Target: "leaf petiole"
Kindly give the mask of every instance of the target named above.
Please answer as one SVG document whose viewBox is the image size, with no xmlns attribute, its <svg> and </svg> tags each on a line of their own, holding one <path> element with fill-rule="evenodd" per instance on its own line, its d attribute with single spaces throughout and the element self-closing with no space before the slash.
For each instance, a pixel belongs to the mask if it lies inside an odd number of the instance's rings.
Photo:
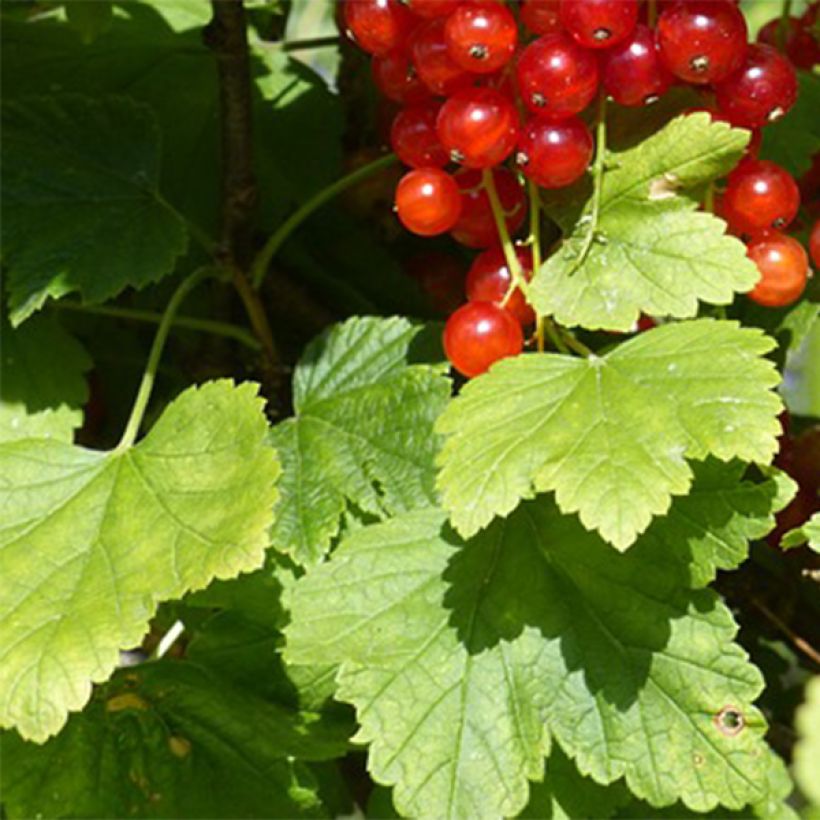
<svg viewBox="0 0 820 820">
<path fill-rule="evenodd" d="M 114 452 L 126 450 L 133 445 L 138 434 L 152 391 L 159 362 L 177 310 L 188 293 L 214 272 L 212 267 L 201 267 L 183 280 L 169 300 L 156 333 L 132 409 L 122 437 Z"/>
</svg>

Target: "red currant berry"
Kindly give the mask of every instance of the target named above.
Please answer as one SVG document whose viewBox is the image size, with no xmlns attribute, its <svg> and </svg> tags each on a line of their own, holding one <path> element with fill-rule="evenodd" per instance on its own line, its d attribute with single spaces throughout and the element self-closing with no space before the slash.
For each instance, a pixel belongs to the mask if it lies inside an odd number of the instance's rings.
<svg viewBox="0 0 820 820">
<path fill-rule="evenodd" d="M 599 80 L 598 62 L 594 53 L 580 46 L 569 36 L 563 33 L 556 33 L 541 37 L 526 47 L 520 55 L 516 69 L 518 85 L 524 103 L 533 113 L 557 119 L 577 114 L 586 107 L 596 94 Z"/>
<path fill-rule="evenodd" d="M 467 275 L 465 286 L 468 300 L 501 303 L 510 288 L 512 278 L 503 249 L 499 245 L 484 251 L 476 257 Z M 527 302 L 520 288 L 515 288 L 504 308 L 515 316 L 522 326 L 532 324 L 535 320 L 534 312 Z M 524 275 L 528 281 L 532 276 L 532 251 L 524 248 L 516 248 L 515 252 Z"/>
<path fill-rule="evenodd" d="M 343 9 L 343 19 L 346 30 L 356 44 L 366 52 L 381 56 L 402 45 L 415 24 L 411 14 L 396 0 L 344 0 Z"/>
<path fill-rule="evenodd" d="M 645 314 L 641 314 L 636 323 L 635 328 L 635 332 L 642 333 L 652 329 L 658 326 L 657 320 L 650 316 Z"/>
<path fill-rule="evenodd" d="M 820 44 L 812 35 L 811 31 L 804 23 L 802 18 L 789 17 L 786 24 L 785 41 L 785 52 L 795 67 L 809 70 L 820 61 Z M 780 41 L 781 17 L 770 21 L 759 30 L 757 39 L 759 43 L 763 43 L 779 49 Z"/>
<path fill-rule="evenodd" d="M 773 162 L 750 159 L 742 161 L 728 177 L 726 189 L 722 197 L 721 214 L 735 231 L 749 234 L 772 228 L 781 229 L 789 225 L 797 215 L 800 203 L 800 194 L 796 183 L 789 173 Z"/>
<path fill-rule="evenodd" d="M 449 230 L 457 223 L 461 210 L 461 199 L 457 185 L 452 176 L 437 168 L 415 169 L 404 175 L 397 186 L 395 203 L 399 219 L 408 230 L 421 236 L 431 236 L 443 233 Z"/>
<path fill-rule="evenodd" d="M 624 40 L 633 31 L 638 19 L 638 0 L 560 0 L 560 18 L 563 25 L 581 45 L 587 48 L 607 48 Z"/>
<path fill-rule="evenodd" d="M 516 155 L 516 162 L 526 176 L 541 187 L 551 189 L 564 187 L 573 183 L 583 175 L 588 167 L 593 155 L 593 139 L 587 126 L 578 116 L 555 121 L 537 118 L 527 123 L 520 138 Z"/>
<path fill-rule="evenodd" d="M 747 49 L 747 27 L 742 13 L 734 4 L 725 0 L 684 0 L 666 5 L 659 17 L 657 26 L 658 40 L 661 57 L 670 71 L 678 77 L 690 83 L 705 84 L 717 82 L 727 77 L 742 64 Z"/>
<path fill-rule="evenodd" d="M 463 0 L 402 0 L 405 4 L 412 12 L 420 17 L 424 18 L 445 17 L 453 12 Z"/>
<path fill-rule="evenodd" d="M 431 92 L 419 78 L 408 53 L 403 49 L 396 49 L 381 57 L 374 56 L 371 64 L 374 81 L 377 87 L 386 98 L 407 105 L 418 103 L 430 98 Z"/>
<path fill-rule="evenodd" d="M 639 106 L 652 103 L 667 91 L 673 81 L 673 77 L 660 59 L 654 33 L 648 26 L 639 23 L 628 38 L 602 54 L 602 80 L 607 93 L 619 104 L 627 106 Z"/>
<path fill-rule="evenodd" d="M 447 152 L 439 140 L 436 128 L 436 121 L 441 105 L 436 101 L 402 109 L 394 118 L 390 134 L 391 147 L 404 165 L 416 168 L 445 166 L 449 160 Z"/>
<path fill-rule="evenodd" d="M 445 18 L 435 18 L 415 30 L 411 39 L 411 53 L 415 69 L 422 82 L 435 94 L 445 96 L 449 95 L 473 82 L 473 75 L 462 68 L 450 57 L 444 34 Z"/>
<path fill-rule="evenodd" d="M 808 276 L 808 258 L 805 250 L 799 242 L 791 237 L 776 231 L 768 231 L 752 239 L 747 246 L 747 256 L 755 262 L 762 277 L 748 296 L 757 303 L 769 307 L 781 307 L 792 303 L 798 299 L 804 290 Z"/>
<path fill-rule="evenodd" d="M 444 103 L 438 116 L 437 125 L 439 138 L 449 154 L 451 160 L 471 168 L 482 168 L 494 166 L 504 161 L 514 149 L 518 134 L 518 115 L 514 104 L 503 94 L 490 88 L 469 88 L 456 93 Z"/>
<path fill-rule="evenodd" d="M 562 30 L 559 12 L 560 0 L 522 0 L 520 14 L 522 22 L 529 30 L 538 35 L 551 34 Z"/>
<path fill-rule="evenodd" d="M 461 4 L 447 19 L 445 27 L 445 37 L 451 58 L 463 69 L 478 73 L 493 73 L 507 64 L 515 52 L 518 36 L 516 20 L 507 7 L 497 2 L 475 2 Z"/>
<path fill-rule="evenodd" d="M 798 89 L 796 74 L 789 61 L 770 46 L 754 43 L 748 49 L 746 60 L 737 71 L 714 87 L 718 107 L 734 125 L 752 128 L 760 127 L 774 121 L 791 109 L 797 97 Z"/>
<path fill-rule="evenodd" d="M 809 249 L 812 262 L 815 268 L 820 269 L 820 219 L 815 221 L 811 230 L 809 241 Z"/>
<path fill-rule="evenodd" d="M 481 171 L 464 169 L 454 175 L 461 194 L 462 209 L 460 218 L 452 230 L 452 236 L 459 243 L 472 248 L 486 248 L 498 242 L 498 235 L 488 195 L 483 186 Z M 516 176 L 504 166 L 493 169 L 493 177 L 501 205 L 504 212 L 506 225 L 510 235 L 514 235 L 521 227 L 527 214 L 526 195 Z"/>
<path fill-rule="evenodd" d="M 475 301 L 467 303 L 454 312 L 446 322 L 443 337 L 445 353 L 455 369 L 470 378 L 480 375 L 498 360 L 521 353 L 523 346 L 523 335 L 520 324 L 509 312 L 490 302 Z"/>
</svg>

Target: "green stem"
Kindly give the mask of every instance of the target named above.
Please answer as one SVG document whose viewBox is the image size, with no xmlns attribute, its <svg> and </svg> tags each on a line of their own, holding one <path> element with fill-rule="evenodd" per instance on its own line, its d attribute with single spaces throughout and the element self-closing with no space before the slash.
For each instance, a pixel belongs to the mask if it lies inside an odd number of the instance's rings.
<svg viewBox="0 0 820 820">
<path fill-rule="evenodd" d="M 132 446 L 136 440 L 152 391 L 157 370 L 164 346 L 177 310 L 188 293 L 213 272 L 211 268 L 202 267 L 183 280 L 169 300 L 156 333 L 128 422 L 116 451 L 122 451 Z"/>
<path fill-rule="evenodd" d="M 714 213 L 715 207 L 715 184 L 713 180 L 707 185 L 704 197 L 703 207 L 705 212 Z"/>
<path fill-rule="evenodd" d="M 286 52 L 290 52 L 304 50 L 310 50 L 320 48 L 338 46 L 341 44 L 342 38 L 337 35 L 329 35 L 329 36 L 310 38 L 292 41 L 282 41 L 270 45 L 277 46 Z"/>
<path fill-rule="evenodd" d="M 555 322 L 550 317 L 538 317 L 542 322 L 547 334 L 555 348 L 561 353 L 568 354 L 569 350 L 562 337 Z"/>
<path fill-rule="evenodd" d="M 190 235 L 209 256 L 214 256 L 216 252 L 216 242 L 211 236 L 198 225 L 181 212 L 172 204 L 165 199 L 159 192 L 157 196 L 158 201 L 171 211 L 184 223 Z"/>
<path fill-rule="evenodd" d="M 657 20 L 657 0 L 648 0 L 647 9 L 647 24 L 650 28 L 654 28 L 656 24 Z"/>
<path fill-rule="evenodd" d="M 785 52 L 789 31 L 789 22 L 791 15 L 792 0 L 783 0 L 781 14 L 777 32 L 777 42 L 778 48 L 781 52 Z"/>
<path fill-rule="evenodd" d="M 261 347 L 259 343 L 248 331 L 239 326 L 214 320 L 183 316 L 175 316 L 172 321 L 172 326 L 218 335 L 235 340 L 250 348 L 257 350 Z M 156 312 L 145 310 L 103 305 L 86 305 L 65 300 L 61 300 L 50 303 L 53 309 L 71 311 L 149 323 L 158 324 L 163 320 L 163 314 Z"/>
<path fill-rule="evenodd" d="M 362 167 L 343 177 L 320 191 L 298 209 L 276 229 L 256 256 L 251 266 L 250 277 L 252 285 L 256 290 L 260 287 L 271 261 L 284 243 L 290 236 L 314 211 L 347 189 L 395 163 L 398 158 L 393 154 L 389 154 Z"/>
<path fill-rule="evenodd" d="M 599 95 L 596 130 L 596 153 L 593 168 L 593 184 L 592 205 L 589 217 L 589 224 L 586 236 L 577 260 L 573 268 L 573 272 L 578 269 L 585 260 L 595 239 L 598 225 L 607 150 L 606 103 L 606 94 L 602 91 Z"/>
<path fill-rule="evenodd" d="M 531 248 L 534 275 L 540 270 L 541 262 L 540 235 L 540 199 L 538 187 L 532 180 L 528 180 L 528 191 L 530 203 L 530 230 L 529 241 Z M 536 318 L 536 344 L 538 352 L 543 352 L 545 345 L 544 333 L 545 329 L 545 318 L 539 314 Z M 553 339 L 552 333 L 549 338 Z"/>
<path fill-rule="evenodd" d="M 506 303 L 517 286 L 527 298 L 528 284 L 523 273 L 507 228 L 503 208 L 498 195 L 491 169 L 485 168 L 482 172 L 482 183 L 488 195 L 494 220 L 499 238 L 512 279 L 510 286 L 502 302 L 502 306 Z"/>
<path fill-rule="evenodd" d="M 579 340 L 568 330 L 559 326 L 559 330 L 565 344 L 569 348 L 580 355 L 586 357 L 594 356 L 594 351 Z"/>
</svg>

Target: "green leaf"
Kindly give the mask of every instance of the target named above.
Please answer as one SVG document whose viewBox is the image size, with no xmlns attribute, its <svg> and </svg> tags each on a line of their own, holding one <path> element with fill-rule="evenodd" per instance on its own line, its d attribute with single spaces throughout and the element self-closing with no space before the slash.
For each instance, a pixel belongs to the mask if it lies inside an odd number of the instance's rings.
<svg viewBox="0 0 820 820">
<path fill-rule="evenodd" d="M 69 711 L 79 709 L 89 698 L 92 683 L 106 680 L 118 662 L 118 650 L 138 645 L 158 602 L 261 565 L 276 498 L 277 460 L 265 440 L 267 426 L 254 385 L 218 381 L 187 390 L 168 406 L 149 434 L 132 449 L 99 453 L 50 439 L 27 439 L 0 444 L 0 521 L 0 547 L 4 580 L 0 595 L 0 726 L 16 726 L 23 736 L 40 742 L 60 729 Z"/>
<path fill-rule="evenodd" d="M 309 727 L 300 715 L 292 715 L 246 691 L 233 688 L 201 668 L 188 662 L 161 661 L 120 672 L 80 714 L 72 715 L 64 729 L 42 746 L 26 742 L 10 731 L 0 736 L 0 749 L 7 764 L 1 769 L 4 803 L 10 817 L 286 817 L 324 815 L 309 768 L 291 759 L 312 755 L 302 736 Z"/>
<path fill-rule="evenodd" d="M 124 99 L 110 97 L 102 100 L 66 95 L 59 98 L 40 98 L 3 104 L 4 223 L 3 242 L 4 261 L 8 267 L 8 288 L 12 323 L 18 324 L 41 307 L 48 297 L 57 298 L 77 290 L 87 302 L 103 302 L 127 286 L 141 287 L 171 272 L 187 244 L 184 222 L 158 195 L 159 135 L 155 119 L 148 108 Z"/>
<path fill-rule="evenodd" d="M 620 152 L 611 152 L 608 169 L 604 172 L 599 215 L 593 241 L 585 255 L 581 253 L 592 225 L 592 199 L 588 196 L 578 204 L 572 204 L 579 191 L 562 192 L 548 209 L 564 230 L 567 240 L 544 264 L 531 283 L 530 296 L 539 313 L 552 316 L 565 325 L 628 331 L 641 314 L 687 318 L 697 315 L 699 300 L 719 305 L 732 303 L 735 293 L 751 290 L 760 275 L 755 266 L 746 256 L 744 243 L 725 235 L 725 224 L 710 214 L 697 211 L 696 190 L 706 182 L 724 175 L 739 159 L 749 138 L 748 132 L 710 121 L 708 114 L 701 113 L 678 118 L 639 145 Z"/>
<path fill-rule="evenodd" d="M 692 474 L 686 459 L 704 459 L 709 453 L 720 458 L 768 462 L 777 450 L 779 399 L 771 390 L 780 380 L 775 367 L 762 357 L 775 343 L 757 330 L 740 328 L 737 323 L 704 319 L 680 324 L 668 324 L 643 333 L 601 357 L 578 358 L 552 354 L 527 355 L 500 361 L 485 375 L 470 382 L 442 415 L 436 429 L 448 436 L 440 454 L 438 486 L 456 529 L 468 537 L 498 515 L 505 515 L 536 492 L 555 491 L 559 507 L 566 512 L 578 512 L 583 523 L 621 550 L 628 548 L 654 517 L 667 511 L 672 496 L 688 493 Z"/>
<path fill-rule="evenodd" d="M 781 548 L 788 549 L 806 544 L 814 551 L 820 553 L 820 513 L 815 513 L 807 522 L 800 527 L 791 530 L 783 535 L 781 542 Z"/>
<path fill-rule="evenodd" d="M 590 778 L 583 776 L 556 743 L 547 762 L 546 776 L 542 783 L 534 783 L 531 788 L 529 802 L 519 816 L 523 820 L 530 818 L 534 820 L 562 820 L 611 817 L 617 807 L 628 800 L 629 793 L 621 782 L 602 787 Z"/>
<path fill-rule="evenodd" d="M 66 0 L 65 5 L 66 18 L 77 31 L 82 42 L 87 45 L 94 41 L 98 36 L 110 27 L 113 17 L 112 3 L 107 0 Z"/>
<path fill-rule="evenodd" d="M 82 409 L 88 398 L 88 388 L 83 374 L 93 365 L 84 348 L 52 318 L 37 317 L 13 331 L 4 321 L 0 327 L 2 338 L 0 396 L 0 441 L 27 437 L 52 438 L 71 442 L 75 429 L 81 426 L 83 419 Z"/>
<path fill-rule="evenodd" d="M 339 528 L 341 515 L 349 503 L 368 514 L 380 517 L 434 502 L 434 457 L 438 444 L 432 425 L 450 396 L 450 383 L 438 367 L 410 364 L 414 345 L 419 344 L 421 327 L 402 319 L 354 318 L 324 334 L 306 348 L 294 377 L 295 417 L 275 426 L 270 437 L 282 460 L 281 501 L 272 533 L 272 545 L 301 564 L 317 563 L 324 556 Z"/>
<path fill-rule="evenodd" d="M 798 740 L 794 747 L 793 758 L 794 775 L 798 786 L 815 807 L 820 807 L 820 781 L 817 776 L 817 765 L 820 758 L 820 676 L 814 676 L 806 686 L 804 701 L 797 711 L 795 719 Z"/>
<path fill-rule="evenodd" d="M 527 779 L 542 779 L 547 727 L 574 760 L 580 773 L 606 785 L 624 776 L 631 792 L 661 807 L 679 799 L 698 812 L 719 804 L 736 809 L 763 796 L 765 769 L 764 720 L 751 703 L 762 691 L 763 679 L 733 640 L 737 625 L 712 591 L 687 589 L 691 578 L 686 555 L 697 547 L 686 539 L 675 543 L 676 555 L 653 539 L 642 540 L 626 556 L 616 552 L 545 498 L 525 505 L 506 521 L 498 521 L 465 544 L 447 527 L 445 515 L 433 509 L 406 514 L 355 532 L 329 558 L 296 583 L 285 656 L 296 662 L 339 661 L 338 698 L 355 705 L 361 729 L 355 739 L 370 743 L 368 767 L 376 782 L 395 786 L 394 803 L 402 815 L 473 818 L 515 814 L 528 800 Z"/>
<path fill-rule="evenodd" d="M 796 177 L 802 176 L 811 166 L 813 157 L 820 149 L 820 124 L 816 113 L 820 108 L 820 76 L 807 71 L 798 72 L 799 88 L 798 98 L 793 108 L 782 118 L 763 129 L 762 156 L 778 163 Z"/>
</svg>

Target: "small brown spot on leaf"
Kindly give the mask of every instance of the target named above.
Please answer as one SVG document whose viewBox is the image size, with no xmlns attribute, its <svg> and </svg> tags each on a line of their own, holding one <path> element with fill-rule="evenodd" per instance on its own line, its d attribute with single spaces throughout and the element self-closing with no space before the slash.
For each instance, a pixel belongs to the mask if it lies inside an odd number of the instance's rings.
<svg viewBox="0 0 820 820">
<path fill-rule="evenodd" d="M 679 178 L 675 175 L 670 173 L 666 173 L 661 176 L 651 181 L 649 185 L 649 200 L 654 201 L 668 199 L 674 197 L 678 189 L 681 188 Z"/>
<path fill-rule="evenodd" d="M 733 737 L 739 734 L 745 726 L 745 721 L 742 712 L 736 707 L 732 705 L 727 705 L 715 716 L 714 722 L 720 732 L 727 737 Z"/>
</svg>

